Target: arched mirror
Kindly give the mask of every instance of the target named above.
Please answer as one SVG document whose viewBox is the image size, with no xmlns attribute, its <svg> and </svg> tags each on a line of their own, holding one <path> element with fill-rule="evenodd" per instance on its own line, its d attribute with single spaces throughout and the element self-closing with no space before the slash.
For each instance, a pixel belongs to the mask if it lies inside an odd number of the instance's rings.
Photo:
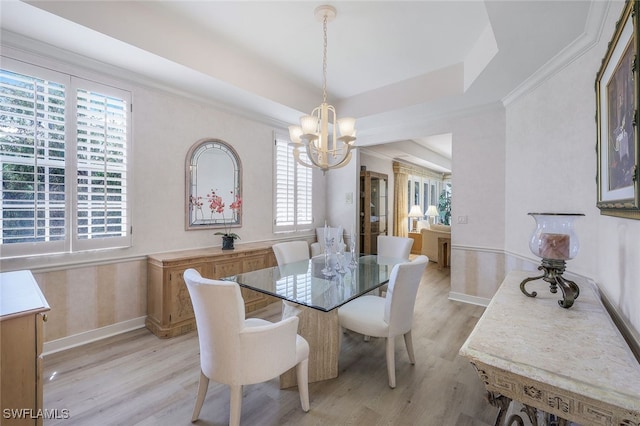
<svg viewBox="0 0 640 426">
<path fill-rule="evenodd" d="M 241 203 L 236 202 L 241 199 L 241 163 L 236 151 L 226 142 L 216 139 L 204 139 L 195 143 L 190 149 L 186 158 L 186 230 L 214 228 L 228 228 L 241 226 Z"/>
</svg>

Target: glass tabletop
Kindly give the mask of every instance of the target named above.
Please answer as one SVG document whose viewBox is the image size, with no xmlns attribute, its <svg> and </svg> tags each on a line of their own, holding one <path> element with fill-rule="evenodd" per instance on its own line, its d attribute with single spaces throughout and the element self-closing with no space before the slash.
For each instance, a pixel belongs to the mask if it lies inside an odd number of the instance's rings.
<svg viewBox="0 0 640 426">
<path fill-rule="evenodd" d="M 333 271 L 333 275 L 327 277 L 324 272 L 325 264 L 324 256 L 318 256 L 311 259 L 279 266 L 262 269 L 223 278 L 223 280 L 237 282 L 240 286 L 286 300 L 326 312 L 330 311 L 388 282 L 393 267 L 397 264 L 407 262 L 407 259 L 379 257 L 374 255 L 368 255 L 357 258 L 357 265 L 346 267 L 341 271 Z M 351 261 L 347 258 L 347 264 Z"/>
</svg>

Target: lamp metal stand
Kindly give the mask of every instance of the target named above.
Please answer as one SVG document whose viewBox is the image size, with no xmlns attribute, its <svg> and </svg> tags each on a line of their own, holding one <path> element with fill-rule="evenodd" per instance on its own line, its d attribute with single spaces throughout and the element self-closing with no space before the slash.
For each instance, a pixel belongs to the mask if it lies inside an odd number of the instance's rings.
<svg viewBox="0 0 640 426">
<path fill-rule="evenodd" d="M 552 259 L 542 258 L 542 264 L 536 269 L 545 271 L 542 275 L 534 277 L 530 277 L 523 280 L 520 285 L 521 291 L 529 297 L 537 297 L 537 291 L 529 293 L 525 288 L 526 283 L 539 279 L 542 279 L 550 284 L 550 292 L 555 294 L 559 286 L 563 295 L 563 300 L 558 300 L 558 304 L 564 308 L 570 308 L 579 295 L 579 288 L 577 284 L 571 280 L 565 279 L 562 275 L 565 270 L 566 264 L 565 260 L 559 259 Z"/>
</svg>

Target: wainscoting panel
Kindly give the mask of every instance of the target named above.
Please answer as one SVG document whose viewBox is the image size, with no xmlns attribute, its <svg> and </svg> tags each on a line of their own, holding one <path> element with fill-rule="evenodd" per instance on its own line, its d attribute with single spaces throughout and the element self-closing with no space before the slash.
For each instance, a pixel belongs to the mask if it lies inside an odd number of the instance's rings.
<svg viewBox="0 0 640 426">
<path fill-rule="evenodd" d="M 493 296 L 509 271 L 514 270 L 536 270 L 537 265 L 530 260 L 507 253 L 503 251 L 489 248 L 459 246 L 453 245 L 451 253 L 451 288 L 450 299 L 465 301 L 481 305 L 483 300 L 490 300 Z M 473 300 L 464 300 L 468 298 Z"/>
<path fill-rule="evenodd" d="M 127 322 L 146 316 L 146 260 L 137 259 L 108 264 L 84 265 L 80 267 L 47 271 L 34 271 L 34 276 L 51 307 L 44 325 L 44 341 L 48 342 Z"/>
<path fill-rule="evenodd" d="M 462 294 L 481 298 L 490 299 L 495 292 L 505 276 L 505 257 L 504 252 L 495 250 L 453 246 L 451 252 L 451 292 L 454 294 Z"/>
</svg>

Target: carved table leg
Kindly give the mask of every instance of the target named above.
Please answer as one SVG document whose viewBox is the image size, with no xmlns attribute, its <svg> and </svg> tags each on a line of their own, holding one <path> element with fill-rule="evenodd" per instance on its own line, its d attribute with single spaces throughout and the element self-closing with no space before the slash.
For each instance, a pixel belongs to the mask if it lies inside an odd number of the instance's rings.
<svg viewBox="0 0 640 426">
<path fill-rule="evenodd" d="M 496 392 L 487 391 L 487 399 L 490 405 L 497 407 L 499 410 L 498 415 L 496 419 L 495 426 L 503 425 L 507 411 L 511 402 L 511 399 L 502 395 L 495 393 Z"/>
<path fill-rule="evenodd" d="M 517 426 L 524 426 L 524 421 L 523 421 L 521 416 L 517 414 L 514 414 L 510 416 L 505 426 L 512 426 L 515 422 Z"/>
<path fill-rule="evenodd" d="M 512 400 L 505 396 L 491 391 L 487 391 L 487 399 L 490 405 L 494 406 L 499 408 L 499 412 L 495 422 L 495 426 L 501 426 L 499 425 L 510 426 L 516 425 L 519 426 L 524 426 L 525 424 L 521 415 L 517 414 L 513 414 L 505 421 L 506 414 Z M 533 407 L 523 404 L 523 407 L 520 411 L 526 414 L 532 426 L 538 426 L 537 415 L 537 409 Z M 558 423 L 557 426 L 566 426 L 566 423 Z M 563 420 L 558 418 L 559 421 Z"/>
<path fill-rule="evenodd" d="M 545 421 L 548 426 L 566 426 L 570 423 L 568 421 L 562 418 L 552 414 L 546 413 L 545 414 Z"/>
<path fill-rule="evenodd" d="M 532 425 L 533 426 L 538 426 L 537 411 L 537 409 L 528 405 L 524 404 L 522 409 L 520 410 L 525 413 L 526 413 Z"/>
</svg>

